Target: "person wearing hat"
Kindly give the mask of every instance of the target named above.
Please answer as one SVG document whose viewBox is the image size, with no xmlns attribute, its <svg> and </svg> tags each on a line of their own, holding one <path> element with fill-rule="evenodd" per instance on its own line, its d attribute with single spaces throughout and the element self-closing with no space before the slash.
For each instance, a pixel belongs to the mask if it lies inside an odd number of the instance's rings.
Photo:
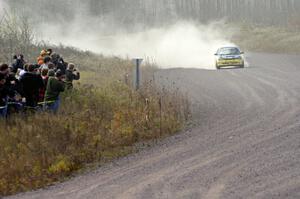
<svg viewBox="0 0 300 199">
<path fill-rule="evenodd" d="M 65 88 L 64 78 L 64 74 L 59 70 L 58 70 L 55 75 L 55 77 L 49 77 L 45 94 L 45 105 L 46 109 L 51 111 L 55 113 L 58 111 L 60 104 L 60 97 L 59 97 L 61 92 L 64 92 Z"/>
</svg>

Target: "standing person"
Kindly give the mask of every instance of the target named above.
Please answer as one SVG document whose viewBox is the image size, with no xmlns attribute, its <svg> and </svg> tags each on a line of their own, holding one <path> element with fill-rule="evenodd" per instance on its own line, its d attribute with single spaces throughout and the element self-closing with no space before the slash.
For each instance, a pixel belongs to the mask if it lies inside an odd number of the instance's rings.
<svg viewBox="0 0 300 199">
<path fill-rule="evenodd" d="M 0 73 L 0 118 L 6 118 L 7 114 L 7 100 L 9 93 L 9 91 L 6 86 L 6 75 L 2 73 Z"/>
<path fill-rule="evenodd" d="M 64 92 L 65 88 L 65 84 L 63 80 L 64 78 L 64 74 L 59 70 L 58 70 L 55 75 L 55 77 L 49 77 L 46 91 L 45 96 L 46 109 L 47 109 L 55 113 L 58 111 L 60 104 L 60 97 L 59 97 L 61 92 Z"/>
<path fill-rule="evenodd" d="M 21 84 L 23 89 L 23 95 L 26 99 L 26 106 L 34 108 L 37 107 L 39 99 L 39 91 L 44 85 L 42 77 L 38 74 L 35 73 L 35 66 L 32 64 L 31 63 L 28 67 L 28 72 L 21 76 L 20 81 Z"/>
<path fill-rule="evenodd" d="M 53 51 L 52 49 L 47 49 L 47 53 L 50 57 L 52 55 Z"/>
<path fill-rule="evenodd" d="M 6 118 L 7 117 L 8 107 L 8 98 L 13 98 L 15 97 L 15 93 L 10 86 L 10 82 L 7 81 L 8 77 L 6 73 L 4 73 L 0 72 L 0 118 L 2 117 Z"/>
<path fill-rule="evenodd" d="M 42 50 L 38 58 L 37 57 L 37 62 L 40 67 L 43 63 L 44 65 L 44 59 L 48 54 L 46 50 Z"/>
<path fill-rule="evenodd" d="M 42 68 L 47 68 L 48 70 L 48 66 L 51 62 L 51 57 L 49 56 L 45 56 L 44 59 L 44 63 L 40 66 L 40 70 L 44 69 Z"/>
<path fill-rule="evenodd" d="M 44 102 L 45 94 L 47 86 L 49 76 L 48 75 L 49 70 L 45 68 L 43 70 L 42 68 L 41 75 L 41 76 L 43 80 L 44 85 L 41 89 L 40 87 L 39 96 L 39 102 Z"/>
<path fill-rule="evenodd" d="M 5 85 L 11 90 L 15 90 L 16 92 L 20 92 L 20 88 L 19 81 L 18 81 L 14 72 L 11 71 L 13 71 L 12 67 L 10 67 L 6 64 L 1 64 L 0 67 L 0 73 L 4 75 L 6 79 L 6 81 Z"/>
<path fill-rule="evenodd" d="M 9 66 L 6 64 L 1 64 L 0 67 L 0 73 L 5 75 L 7 78 L 9 74 Z"/>
<path fill-rule="evenodd" d="M 18 55 L 15 55 L 13 56 L 13 60 L 14 60 L 12 64 L 12 71 L 13 73 L 17 73 L 18 69 L 23 69 L 26 62 L 24 59 L 24 55 L 21 54 L 17 56 Z"/>
<path fill-rule="evenodd" d="M 73 80 L 79 80 L 80 78 L 80 74 L 75 67 L 75 65 L 71 63 L 69 63 L 66 72 L 66 89 L 68 89 L 68 90 L 73 88 Z"/>
<path fill-rule="evenodd" d="M 66 64 L 61 56 L 57 53 L 53 52 L 51 55 L 51 59 L 52 63 L 56 66 L 56 69 L 61 71 L 63 75 L 64 74 L 65 74 L 67 66 L 66 68 Z"/>
<path fill-rule="evenodd" d="M 24 69 L 19 69 L 16 74 L 16 78 L 19 79 L 26 73 L 28 72 L 28 68 L 29 64 L 25 64 L 24 67 Z"/>
</svg>

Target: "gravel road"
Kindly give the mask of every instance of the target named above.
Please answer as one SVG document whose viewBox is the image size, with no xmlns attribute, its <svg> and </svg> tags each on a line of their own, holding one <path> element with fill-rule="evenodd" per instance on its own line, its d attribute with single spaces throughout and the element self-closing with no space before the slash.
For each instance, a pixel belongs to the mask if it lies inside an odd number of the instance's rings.
<svg viewBox="0 0 300 199">
<path fill-rule="evenodd" d="M 10 198 L 45 199 L 49 198 L 69 199 L 107 199 L 114 198 L 129 199 L 133 198 L 144 199 L 152 198 L 167 199 L 194 199 L 300 199 L 300 56 L 292 55 L 266 54 L 250 54 L 248 59 L 250 67 L 243 69 L 226 69 L 218 71 L 213 71 L 197 69 L 175 69 L 163 70 L 159 75 L 166 85 L 174 83 L 189 94 L 193 103 L 193 108 L 195 127 L 188 131 L 166 139 L 152 148 L 114 162 L 88 174 L 76 177 L 67 182 L 46 189 L 19 195 Z"/>
</svg>

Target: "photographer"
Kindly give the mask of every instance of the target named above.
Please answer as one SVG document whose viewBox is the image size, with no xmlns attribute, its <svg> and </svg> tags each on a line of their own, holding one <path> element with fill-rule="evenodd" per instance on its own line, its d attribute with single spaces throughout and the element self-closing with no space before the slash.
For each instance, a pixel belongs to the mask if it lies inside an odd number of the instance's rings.
<svg viewBox="0 0 300 199">
<path fill-rule="evenodd" d="M 73 81 L 75 80 L 79 80 L 80 78 L 80 74 L 75 67 L 75 65 L 71 63 L 69 63 L 66 72 L 66 89 L 71 90 L 73 87 Z"/>
<path fill-rule="evenodd" d="M 51 60 L 54 65 L 55 65 L 56 69 L 56 70 L 60 70 L 62 74 L 64 74 L 65 75 L 67 66 L 63 59 L 58 53 L 52 52 L 51 56 Z"/>
</svg>

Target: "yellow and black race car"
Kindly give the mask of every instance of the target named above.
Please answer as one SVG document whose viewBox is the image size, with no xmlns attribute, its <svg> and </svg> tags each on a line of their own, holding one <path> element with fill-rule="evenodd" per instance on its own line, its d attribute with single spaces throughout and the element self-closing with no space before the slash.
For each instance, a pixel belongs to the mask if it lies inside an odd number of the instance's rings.
<svg viewBox="0 0 300 199">
<path fill-rule="evenodd" d="M 216 68 L 219 69 L 222 67 L 233 66 L 244 68 L 244 63 L 245 63 L 243 54 L 245 53 L 241 51 L 240 50 L 238 47 L 234 46 L 229 46 L 227 47 L 223 47 L 218 49 L 215 55 L 216 57 Z"/>
</svg>

